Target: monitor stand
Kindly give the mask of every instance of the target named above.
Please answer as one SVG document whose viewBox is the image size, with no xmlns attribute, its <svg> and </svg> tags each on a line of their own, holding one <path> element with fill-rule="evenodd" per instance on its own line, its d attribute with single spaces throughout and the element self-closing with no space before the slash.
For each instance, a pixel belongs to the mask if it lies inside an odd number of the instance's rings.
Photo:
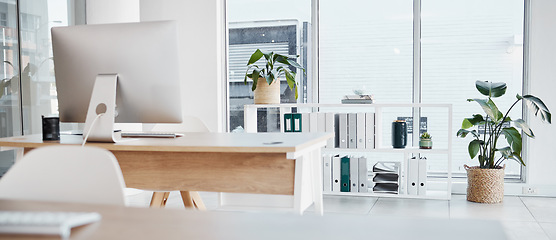
<svg viewBox="0 0 556 240">
<path fill-rule="evenodd" d="M 109 142 L 113 143 L 121 141 L 121 137 L 114 133 L 115 112 L 116 102 L 116 91 L 118 75 L 116 74 L 99 74 L 96 78 L 93 89 L 85 122 L 83 136 L 89 142 Z"/>
</svg>

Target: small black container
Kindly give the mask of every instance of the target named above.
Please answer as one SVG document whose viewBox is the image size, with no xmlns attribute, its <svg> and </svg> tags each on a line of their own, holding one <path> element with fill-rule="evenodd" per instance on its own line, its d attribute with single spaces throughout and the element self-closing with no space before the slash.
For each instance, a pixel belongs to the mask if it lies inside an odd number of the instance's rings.
<svg viewBox="0 0 556 240">
<path fill-rule="evenodd" d="M 59 117 L 46 117 L 42 116 L 42 128 L 43 140 L 59 140 L 60 138 Z"/>
<path fill-rule="evenodd" d="M 393 148 L 404 148 L 407 144 L 407 125 L 405 121 L 403 120 L 397 120 L 392 123 L 392 144 Z"/>
</svg>

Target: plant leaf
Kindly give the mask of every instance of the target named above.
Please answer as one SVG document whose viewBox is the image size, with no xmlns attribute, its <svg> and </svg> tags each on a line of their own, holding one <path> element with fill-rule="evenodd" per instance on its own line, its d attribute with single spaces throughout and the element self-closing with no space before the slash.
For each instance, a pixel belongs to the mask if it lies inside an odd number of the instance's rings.
<svg viewBox="0 0 556 240">
<path fill-rule="evenodd" d="M 525 166 L 525 164 L 519 153 L 513 152 L 512 151 L 510 147 L 506 147 L 501 149 L 496 149 L 496 151 L 500 152 L 502 155 L 504 159 L 512 159 Z"/>
<path fill-rule="evenodd" d="M 502 131 L 508 143 L 516 154 L 520 155 L 522 150 L 522 140 L 521 135 L 518 130 L 513 127 L 508 127 L 510 128 L 503 128 Z"/>
<path fill-rule="evenodd" d="M 524 94 L 523 99 L 525 102 L 527 107 L 533 110 L 535 116 L 537 116 L 540 111 L 541 119 L 544 121 L 551 123 L 551 114 L 549 110 L 542 100 L 532 95 L 525 95 Z"/>
<path fill-rule="evenodd" d="M 469 130 L 464 129 L 460 129 L 459 131 L 458 129 L 457 136 L 463 138 L 465 138 L 470 132 L 473 136 L 474 135 L 475 138 L 479 138 L 479 135 L 476 130 L 469 131 Z"/>
<path fill-rule="evenodd" d="M 247 65 L 250 65 L 256 62 L 264 55 L 261 51 L 260 49 L 257 49 L 251 56 L 249 60 Z"/>
<path fill-rule="evenodd" d="M 494 82 L 485 81 L 481 81 L 477 80 L 475 84 L 478 91 L 482 94 L 489 97 L 490 98 L 494 98 L 499 97 L 505 94 L 507 87 L 505 83 L 501 82 L 493 83 Z"/>
<path fill-rule="evenodd" d="M 473 118 L 465 118 L 462 123 L 462 128 L 465 129 L 475 126 L 484 124 L 484 120 L 483 116 L 479 114 L 475 114 L 474 116 L 473 114 Z"/>
<path fill-rule="evenodd" d="M 256 89 L 259 77 L 260 72 L 259 71 L 258 69 L 254 69 L 252 75 L 251 79 L 253 80 L 252 91 L 254 91 Z"/>
<path fill-rule="evenodd" d="M 472 140 L 469 144 L 468 149 L 471 160 L 472 159 L 476 157 L 480 149 L 480 144 L 481 146 L 483 142 L 484 141 L 475 139 L 476 140 Z"/>
<path fill-rule="evenodd" d="M 514 120 L 513 122 L 517 127 L 521 128 L 524 133 L 528 136 L 532 138 L 534 138 L 535 137 L 532 130 L 530 128 L 523 119 L 516 119 L 518 120 Z"/>
<path fill-rule="evenodd" d="M 503 114 L 499 111 L 495 103 L 490 99 L 468 99 L 468 101 L 473 101 L 477 102 L 481 106 L 483 110 L 493 121 L 498 122 L 503 118 Z"/>
<path fill-rule="evenodd" d="M 295 98 L 297 99 L 298 97 L 297 84 L 295 81 L 295 73 L 291 72 L 285 68 L 284 69 L 284 70 L 286 77 L 287 82 L 290 89 L 295 92 Z"/>
</svg>

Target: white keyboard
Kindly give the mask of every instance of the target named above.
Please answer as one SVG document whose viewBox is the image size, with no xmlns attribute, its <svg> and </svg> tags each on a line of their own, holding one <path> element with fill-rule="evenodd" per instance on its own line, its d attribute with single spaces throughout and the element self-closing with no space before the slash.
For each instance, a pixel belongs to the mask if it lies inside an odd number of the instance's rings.
<svg viewBox="0 0 556 240">
<path fill-rule="evenodd" d="M 0 211 L 0 233 L 23 234 L 57 235 L 58 235 L 65 239 L 70 236 L 71 228 L 99 221 L 101 219 L 101 215 L 95 212 L 53 212 L 31 211 Z"/>
<path fill-rule="evenodd" d="M 122 132 L 121 135 L 121 137 L 126 137 L 145 138 L 174 138 L 183 136 L 183 134 L 174 133 L 162 132 Z"/>
</svg>

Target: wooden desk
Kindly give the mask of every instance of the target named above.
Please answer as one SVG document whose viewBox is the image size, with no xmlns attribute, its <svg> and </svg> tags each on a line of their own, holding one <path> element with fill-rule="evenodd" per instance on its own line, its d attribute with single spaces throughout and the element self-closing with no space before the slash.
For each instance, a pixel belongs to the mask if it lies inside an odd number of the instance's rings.
<svg viewBox="0 0 556 240">
<path fill-rule="evenodd" d="M 74 204 L 0 200 L 0 210 L 39 211 L 93 211 L 101 213 L 102 221 L 72 229 L 70 239 L 87 239 L 91 240 L 120 239 L 148 240 L 157 239 L 191 239 L 214 240 L 264 240 L 307 239 L 332 240 L 345 239 L 396 239 L 461 240 L 502 240 L 507 239 L 500 223 L 494 221 L 474 219 L 470 220 L 444 219 L 400 219 L 380 217 L 336 214 L 329 216 L 298 216 L 286 214 L 273 214 L 212 211 L 208 212 L 168 209 L 129 208 L 123 207 L 82 204 Z M 26 235 L 0 235 L 0 239 L 13 239 L 17 240 L 30 239 L 61 239 L 58 237 L 41 237 Z"/>
<path fill-rule="evenodd" d="M 201 133 L 186 133 L 184 137 L 172 139 L 154 138 L 144 138 L 118 143 L 87 143 L 88 146 L 95 146 L 107 149 L 114 153 L 120 165 L 127 187 L 158 191 L 201 191 L 287 195 L 293 195 L 293 210 L 300 214 L 314 202 L 317 213 L 322 214 L 322 164 L 319 151 L 326 143 L 327 139 L 333 137 L 332 133 Z M 62 144 L 80 144 L 82 137 L 73 135 L 62 135 L 60 141 L 42 141 L 41 135 L 30 135 L 18 137 L 0 138 L 0 147 L 21 148 L 25 151 L 44 146 Z"/>
</svg>

